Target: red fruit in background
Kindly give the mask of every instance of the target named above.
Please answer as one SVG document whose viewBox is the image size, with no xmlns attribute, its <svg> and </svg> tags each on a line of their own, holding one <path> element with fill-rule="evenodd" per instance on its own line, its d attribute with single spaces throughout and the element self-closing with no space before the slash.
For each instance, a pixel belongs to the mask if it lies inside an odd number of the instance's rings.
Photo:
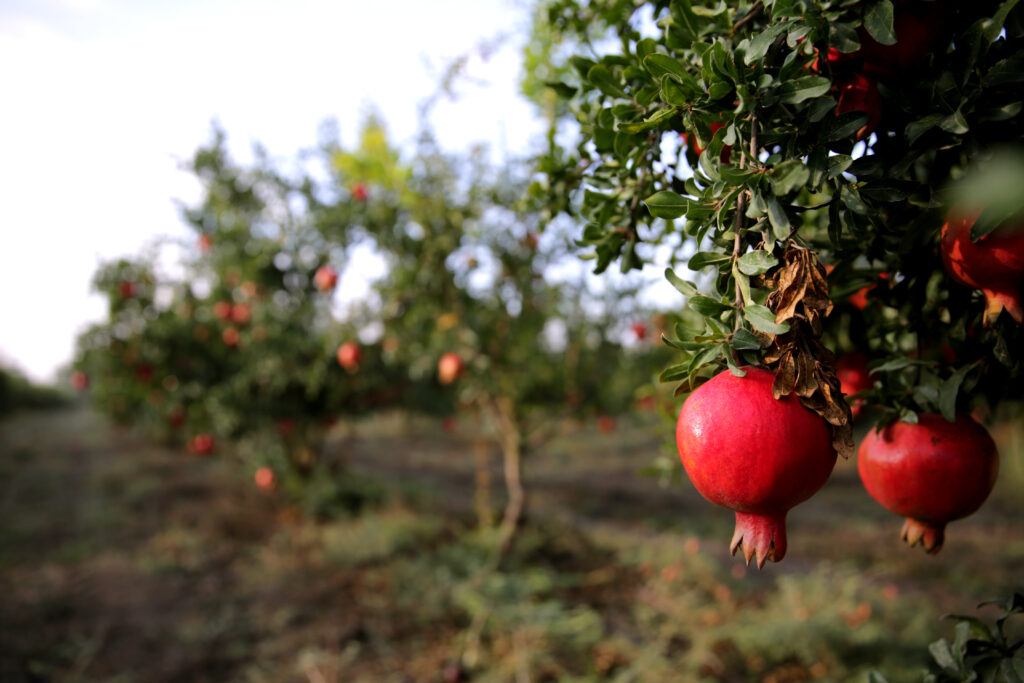
<svg viewBox="0 0 1024 683">
<path fill-rule="evenodd" d="M 657 398 L 653 395 L 647 395 L 638 399 L 637 404 L 637 409 L 648 412 L 653 411 L 657 408 Z"/>
<path fill-rule="evenodd" d="M 70 374 L 69 381 L 72 388 L 77 391 L 83 391 L 88 387 L 89 381 L 88 375 L 81 371 L 75 371 Z"/>
<path fill-rule="evenodd" d="M 440 359 L 438 365 L 438 372 L 439 380 L 442 385 L 447 385 L 456 381 L 462 374 L 464 370 L 464 364 L 461 358 L 457 353 L 450 352 L 443 355 Z"/>
<path fill-rule="evenodd" d="M 457 426 L 457 422 L 455 416 L 447 416 L 442 419 L 441 424 L 443 431 L 449 434 L 451 434 L 455 432 Z"/>
<path fill-rule="evenodd" d="M 351 190 L 352 198 L 358 201 L 365 201 L 368 196 L 368 191 L 366 186 L 363 182 L 359 182 L 354 184 Z"/>
<path fill-rule="evenodd" d="M 854 394 L 873 388 L 874 383 L 869 374 L 867 366 L 870 359 L 866 354 L 858 351 L 841 354 L 835 363 L 836 374 L 841 384 L 841 390 L 851 404 L 851 414 L 856 418 L 863 410 L 866 403 L 864 399 L 848 399 Z"/>
<path fill-rule="evenodd" d="M 958 215 L 952 212 L 941 230 L 941 250 L 943 262 L 947 271 L 953 279 L 961 284 L 981 290 L 986 298 L 985 324 L 991 326 L 1004 308 L 1018 324 L 1024 322 L 1024 231 L 1024 225 L 1003 227 L 979 239 L 977 243 L 971 241 L 970 232 L 979 214 Z"/>
<path fill-rule="evenodd" d="M 729 163 L 731 158 L 731 146 L 725 145 L 722 149 L 720 159 L 722 163 Z M 706 148 L 702 147 L 697 141 L 696 136 L 692 137 L 692 148 L 698 156 L 703 153 Z M 712 122 L 709 125 L 712 137 L 720 129 L 727 125 L 722 122 Z M 681 136 L 687 146 L 691 146 L 691 139 L 690 134 L 684 133 Z"/>
<path fill-rule="evenodd" d="M 862 111 L 868 114 L 868 122 L 856 132 L 855 138 L 858 142 L 871 135 L 882 121 L 882 101 L 875 80 L 861 74 L 854 74 L 850 79 L 839 84 L 839 95 L 836 110 L 837 115 L 853 111 Z"/>
<path fill-rule="evenodd" d="M 331 265 L 322 265 L 316 272 L 314 276 L 314 284 L 317 290 L 324 292 L 332 291 L 336 286 L 338 279 L 337 271 Z"/>
<path fill-rule="evenodd" d="M 205 433 L 200 433 L 191 438 L 186 445 L 189 452 L 198 455 L 204 455 L 212 453 L 214 449 L 215 443 L 212 435 Z"/>
<path fill-rule="evenodd" d="M 746 376 L 741 378 L 723 371 L 691 393 L 681 409 L 677 425 L 676 440 L 683 466 L 697 490 L 709 501 L 735 511 L 736 525 L 730 548 L 733 555 L 740 546 L 748 564 L 754 556 L 760 569 L 767 560 L 781 561 L 787 549 L 785 521 L 788 510 L 811 497 L 828 479 L 836 460 L 829 426 L 821 417 L 803 407 L 795 396 L 775 400 L 772 395 L 773 374 L 763 369 L 746 367 Z"/>
<path fill-rule="evenodd" d="M 145 383 L 149 382 L 152 378 L 153 374 L 153 369 L 151 365 L 147 364 L 140 364 L 134 368 L 134 374 L 139 381 Z"/>
<path fill-rule="evenodd" d="M 920 414 L 917 424 L 898 422 L 888 425 L 880 432 L 875 428 L 866 436 L 858 451 L 858 468 L 862 482 L 870 495 L 889 511 L 907 518 L 901 533 L 903 539 L 912 546 L 920 542 L 929 554 L 937 553 L 943 544 L 945 527 L 948 522 L 968 516 L 980 507 L 994 486 L 998 468 L 998 454 L 995 444 L 985 429 L 967 415 L 959 414 L 954 424 L 935 414 Z"/>
<path fill-rule="evenodd" d="M 357 369 L 362 357 L 362 351 L 360 347 L 356 342 L 348 341 L 340 345 L 337 352 L 337 358 L 340 365 L 347 370 L 352 371 Z"/>
<path fill-rule="evenodd" d="M 213 305 L 212 310 L 215 317 L 222 321 L 228 321 L 232 315 L 232 304 L 227 301 L 218 301 Z"/>
<path fill-rule="evenodd" d="M 234 327 L 228 327 L 223 330 L 221 337 L 224 344 L 230 347 L 235 347 L 238 345 L 240 337 L 239 331 Z"/>
<path fill-rule="evenodd" d="M 287 436 L 291 434 L 295 431 L 295 421 L 287 418 L 277 420 L 276 424 L 276 428 L 279 433 L 284 436 Z"/>
<path fill-rule="evenodd" d="M 167 416 L 168 424 L 172 427 L 177 428 L 183 425 L 185 421 L 185 415 L 183 411 L 179 409 L 175 409 Z"/>
<path fill-rule="evenodd" d="M 212 246 L 212 241 L 209 235 L 203 234 L 198 238 L 198 245 L 201 252 L 205 253 L 209 252 Z"/>
<path fill-rule="evenodd" d="M 944 21 L 943 2 L 906 2 L 898 5 L 894 14 L 893 26 L 897 42 L 893 45 L 883 45 L 874 40 L 863 27 L 859 30 L 861 47 L 858 53 L 863 58 L 863 69 L 865 73 L 883 76 L 910 74 L 917 69 L 931 51 L 942 31 Z"/>
<path fill-rule="evenodd" d="M 251 307 L 247 304 L 242 303 L 240 304 L 234 304 L 231 308 L 231 312 L 230 317 L 233 322 L 240 325 L 244 325 L 248 323 L 251 317 Z"/>
<path fill-rule="evenodd" d="M 130 281 L 121 281 L 118 285 L 118 293 L 122 299 L 131 299 L 134 295 L 134 284 Z"/>
<path fill-rule="evenodd" d="M 257 487 L 264 491 L 270 491 L 274 489 L 276 484 L 276 478 L 272 469 L 263 465 L 255 471 L 254 480 Z"/>
<path fill-rule="evenodd" d="M 636 322 L 632 324 L 631 329 L 632 331 L 639 341 L 642 341 L 646 339 L 648 335 L 648 328 L 644 323 L 640 322 Z"/>
<path fill-rule="evenodd" d="M 611 416 L 605 415 L 600 415 L 597 419 L 598 428 L 601 433 L 608 434 L 614 432 L 616 426 L 615 421 Z"/>
</svg>

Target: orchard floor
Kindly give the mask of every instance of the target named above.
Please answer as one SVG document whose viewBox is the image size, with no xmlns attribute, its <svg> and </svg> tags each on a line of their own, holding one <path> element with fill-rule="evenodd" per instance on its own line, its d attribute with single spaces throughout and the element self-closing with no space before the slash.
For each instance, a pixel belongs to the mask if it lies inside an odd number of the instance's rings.
<svg viewBox="0 0 1024 683">
<path fill-rule="evenodd" d="M 902 546 L 896 537 L 901 522 L 876 506 L 860 488 L 853 463 L 841 463 L 822 493 L 790 513 L 788 557 L 759 572 L 728 556 L 731 515 L 704 502 L 687 483 L 663 489 L 655 479 L 638 475 L 662 450 L 663 425 L 622 425 L 610 436 L 586 426 L 569 427 L 528 461 L 529 518 L 498 570 L 488 571 L 494 535 L 475 531 L 473 439 L 461 430 L 450 436 L 431 423 L 392 419 L 360 424 L 352 438 L 334 437 L 327 449 L 344 449 L 353 471 L 388 492 L 384 502 L 351 519 L 315 521 L 252 486 L 251 474 L 229 458 L 200 460 L 111 427 L 84 407 L 18 415 L 0 424 L 0 681 L 484 681 L 865 681 L 872 668 L 884 672 L 890 682 L 919 680 L 927 662 L 927 643 L 953 632 L 943 613 L 996 614 L 974 609 L 980 600 L 1007 596 L 1024 579 L 1024 455 L 1019 432 L 1005 432 L 1002 481 L 982 512 L 950 526 L 945 549 L 935 558 Z M 500 465 L 492 452 L 493 505 L 501 505 Z"/>
</svg>

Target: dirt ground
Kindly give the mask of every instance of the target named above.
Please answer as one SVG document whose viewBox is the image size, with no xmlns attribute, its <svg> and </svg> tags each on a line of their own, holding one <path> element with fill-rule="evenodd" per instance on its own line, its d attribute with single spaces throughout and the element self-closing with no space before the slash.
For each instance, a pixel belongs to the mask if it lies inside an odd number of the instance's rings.
<svg viewBox="0 0 1024 683">
<path fill-rule="evenodd" d="M 662 437 L 648 426 L 625 427 L 609 438 L 586 426 L 572 427 L 530 457 L 526 482 L 530 497 L 527 529 L 499 582 L 482 587 L 467 580 L 483 552 L 474 533 L 472 434 L 445 435 L 435 424 L 384 420 L 359 426 L 354 437 L 332 441 L 360 472 L 393 493 L 364 518 L 331 522 L 312 520 L 252 485 L 249 473 L 229 458 L 199 459 L 109 426 L 84 406 L 58 411 L 19 414 L 0 424 L 0 681 L 339 681 L 562 680 L 657 680 L 658 668 L 684 650 L 705 680 L 841 680 L 873 657 L 871 650 L 834 655 L 789 653 L 774 663 L 760 651 L 758 618 L 767 620 L 791 578 L 799 582 L 798 600 L 836 602 L 836 622 L 878 621 L 879 643 L 918 612 L 935 637 L 944 633 L 937 617 L 944 611 L 971 612 L 977 602 L 1020 586 L 1024 554 L 1024 504 L 1015 480 L 1001 485 L 982 512 L 951 527 L 946 547 L 937 559 L 897 545 L 898 521 L 866 499 L 851 463 L 841 463 L 825 491 L 790 514 L 790 550 L 784 562 L 758 573 L 727 556 L 730 515 L 705 503 L 687 484 L 669 488 L 636 473 L 658 455 Z M 724 635 L 704 647 L 695 631 L 664 625 L 674 610 L 697 615 Z M 502 504 L 497 454 L 491 453 L 494 506 Z M 482 633 L 478 668 L 473 669 L 475 632 Z M 898 593 L 902 612 L 884 605 Z M 675 582 L 687 592 L 660 592 Z M 790 620 L 807 621 L 800 606 Z"/>
</svg>

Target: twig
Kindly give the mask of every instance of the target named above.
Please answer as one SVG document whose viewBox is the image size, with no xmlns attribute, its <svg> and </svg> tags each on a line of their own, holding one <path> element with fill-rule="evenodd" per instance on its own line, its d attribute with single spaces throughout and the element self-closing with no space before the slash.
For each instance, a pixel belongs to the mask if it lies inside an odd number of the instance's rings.
<svg viewBox="0 0 1024 683">
<path fill-rule="evenodd" d="M 735 23 L 729 35 L 735 35 L 740 29 L 759 15 L 763 9 L 763 4 L 762 0 L 757 0 L 748 12 L 739 20 Z"/>
</svg>

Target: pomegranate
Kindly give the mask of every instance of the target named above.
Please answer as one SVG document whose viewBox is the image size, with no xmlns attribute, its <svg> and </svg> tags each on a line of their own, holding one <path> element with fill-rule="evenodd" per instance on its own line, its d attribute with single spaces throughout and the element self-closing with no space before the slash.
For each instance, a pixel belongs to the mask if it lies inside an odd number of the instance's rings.
<svg viewBox="0 0 1024 683">
<path fill-rule="evenodd" d="M 843 354 L 837 358 L 835 365 L 836 372 L 841 384 L 841 390 L 845 397 L 849 397 L 860 392 L 873 388 L 874 383 L 869 374 L 867 366 L 870 359 L 865 353 L 854 351 Z M 852 417 L 858 417 L 866 404 L 864 399 L 850 399 Z"/>
<path fill-rule="evenodd" d="M 955 211 L 948 216 L 941 230 L 941 250 L 943 262 L 947 271 L 954 280 L 964 285 L 980 289 L 986 297 L 985 325 L 993 324 L 1001 311 L 1005 309 L 1018 324 L 1024 321 L 1024 226 L 1002 227 L 972 243 L 970 236 L 971 229 L 978 217 L 978 213 L 961 215 Z"/>
<path fill-rule="evenodd" d="M 597 425 L 600 432 L 604 434 L 609 434 L 615 431 L 616 424 L 614 418 L 608 415 L 599 415 L 597 418 Z"/>
<path fill-rule="evenodd" d="M 917 424 L 898 422 L 868 433 L 858 450 L 858 467 L 861 479 L 869 494 L 890 512 L 907 517 L 900 536 L 911 546 L 921 543 L 929 554 L 937 553 L 943 544 L 945 527 L 948 522 L 968 516 L 979 508 L 994 486 L 998 468 L 998 456 L 995 444 L 985 429 L 966 414 L 959 414 L 953 424 L 937 414 L 920 414 Z"/>
<path fill-rule="evenodd" d="M 214 316 L 223 321 L 227 321 L 231 319 L 233 307 L 231 303 L 227 301 L 219 301 L 213 304 L 212 311 Z"/>
<path fill-rule="evenodd" d="M 118 293 L 122 299 L 131 299 L 135 293 L 134 283 L 126 280 L 118 283 Z"/>
<path fill-rule="evenodd" d="M 942 30 L 945 19 L 943 2 L 906 2 L 898 6 L 894 16 L 893 26 L 897 41 L 894 45 L 883 45 L 874 40 L 862 26 L 859 32 L 861 44 L 859 54 L 863 59 L 864 72 L 885 77 L 907 75 L 916 70 L 935 46 L 936 41 Z"/>
<path fill-rule="evenodd" d="M 351 371 L 355 371 L 358 367 L 362 357 L 362 350 L 356 342 L 348 341 L 340 345 L 337 352 L 337 358 L 340 365 L 347 370 Z"/>
<path fill-rule="evenodd" d="M 270 491 L 274 489 L 276 484 L 276 478 L 273 470 L 269 467 L 265 466 L 260 466 L 254 474 L 254 481 L 257 487 L 264 491 Z"/>
<path fill-rule="evenodd" d="M 836 110 L 837 115 L 853 111 L 862 111 L 868 114 L 868 122 L 856 132 L 855 138 L 858 142 L 870 136 L 880 124 L 882 117 L 882 100 L 878 90 L 877 85 L 873 79 L 858 73 L 853 75 L 849 80 L 839 84 L 839 95 Z"/>
<path fill-rule="evenodd" d="M 317 270 L 314 276 L 314 283 L 316 288 L 321 292 L 325 292 L 332 291 L 336 286 L 338 279 L 337 271 L 331 265 L 324 265 Z"/>
<path fill-rule="evenodd" d="M 212 247 L 212 241 L 210 236 L 206 234 L 201 234 L 198 239 L 198 245 L 201 252 L 206 253 L 210 251 Z"/>
<path fill-rule="evenodd" d="M 87 374 L 81 371 L 75 371 L 71 373 L 69 380 L 73 389 L 80 392 L 85 390 L 88 388 L 89 378 Z"/>
<path fill-rule="evenodd" d="M 188 452 L 198 455 L 206 455 L 213 452 L 215 445 L 214 438 L 208 433 L 199 433 L 190 439 L 187 445 Z"/>
<path fill-rule="evenodd" d="M 368 190 L 366 185 L 361 182 L 356 182 L 351 189 L 351 195 L 354 200 L 362 202 L 366 200 L 368 196 Z"/>
<path fill-rule="evenodd" d="M 238 346 L 240 339 L 240 334 L 237 328 L 230 326 L 223 330 L 222 335 L 222 340 L 225 345 L 229 347 L 234 347 Z"/>
<path fill-rule="evenodd" d="M 642 341 L 646 339 L 648 335 L 648 329 L 646 325 L 642 322 L 636 322 L 631 325 L 631 330 L 636 337 L 638 341 Z"/>
<path fill-rule="evenodd" d="M 247 304 L 241 303 L 239 304 L 234 304 L 231 309 L 231 319 L 235 324 L 244 325 L 248 323 L 251 317 L 251 307 Z"/>
<path fill-rule="evenodd" d="M 442 385 L 447 385 L 456 381 L 462 374 L 464 370 L 464 364 L 460 356 L 456 353 L 452 352 L 448 352 L 441 357 L 438 364 L 438 370 L 439 380 Z"/>
<path fill-rule="evenodd" d="M 730 548 L 733 555 L 741 546 L 747 563 L 755 556 L 760 569 L 767 560 L 780 561 L 787 551 L 785 519 L 789 509 L 811 497 L 828 479 L 836 460 L 836 453 L 831 444 L 831 430 L 823 419 L 802 406 L 796 397 L 790 396 L 775 400 L 772 394 L 773 374 L 764 369 L 745 367 L 746 375 L 740 378 L 725 370 L 701 386 L 687 398 L 680 412 L 676 433 L 677 445 L 684 468 L 697 490 L 711 502 L 735 511 L 736 525 Z"/>
</svg>

